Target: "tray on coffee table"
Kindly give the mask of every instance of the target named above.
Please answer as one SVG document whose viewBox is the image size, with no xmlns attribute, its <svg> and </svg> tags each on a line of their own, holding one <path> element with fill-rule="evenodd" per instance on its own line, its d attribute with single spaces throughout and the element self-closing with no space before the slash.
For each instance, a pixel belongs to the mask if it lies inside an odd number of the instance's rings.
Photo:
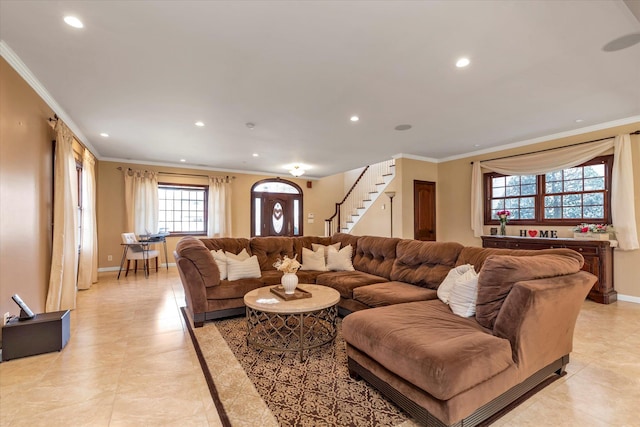
<svg viewBox="0 0 640 427">
<path fill-rule="evenodd" d="M 298 288 L 295 289 L 293 294 L 286 294 L 282 285 L 276 285 L 278 286 L 270 287 L 270 291 L 282 299 L 286 301 L 301 299 L 306 298 L 311 298 L 312 294 L 304 289 Z"/>
</svg>

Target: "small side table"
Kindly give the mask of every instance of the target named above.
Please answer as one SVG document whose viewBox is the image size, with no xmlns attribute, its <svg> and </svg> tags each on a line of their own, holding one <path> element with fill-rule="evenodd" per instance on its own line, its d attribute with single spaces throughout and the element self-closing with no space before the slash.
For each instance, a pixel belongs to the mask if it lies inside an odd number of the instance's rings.
<svg viewBox="0 0 640 427">
<path fill-rule="evenodd" d="M 70 314 L 69 310 L 55 312 L 38 314 L 33 319 L 21 320 L 15 318 L 2 327 L 2 360 L 7 360 L 62 350 L 66 345 L 70 337 Z"/>
</svg>

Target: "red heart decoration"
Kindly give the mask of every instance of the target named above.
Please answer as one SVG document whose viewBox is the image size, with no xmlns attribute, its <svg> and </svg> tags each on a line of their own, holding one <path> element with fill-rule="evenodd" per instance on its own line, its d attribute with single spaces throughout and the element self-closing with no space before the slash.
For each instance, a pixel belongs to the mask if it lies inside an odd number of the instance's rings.
<svg viewBox="0 0 640 427">
<path fill-rule="evenodd" d="M 538 233 L 538 231 L 536 230 L 529 230 L 528 233 L 530 236 L 531 237 L 536 237 Z"/>
</svg>

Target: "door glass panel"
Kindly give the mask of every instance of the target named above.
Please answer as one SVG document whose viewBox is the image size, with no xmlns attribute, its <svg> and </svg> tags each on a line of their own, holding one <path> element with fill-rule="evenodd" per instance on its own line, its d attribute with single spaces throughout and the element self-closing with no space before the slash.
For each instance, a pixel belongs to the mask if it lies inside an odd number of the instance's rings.
<svg viewBox="0 0 640 427">
<path fill-rule="evenodd" d="M 300 235 L 299 222 L 300 215 L 299 208 L 299 200 L 294 200 L 294 206 L 293 204 L 294 210 L 294 214 L 293 218 L 294 222 L 294 228 L 293 235 L 296 235 L 294 236 Z"/>
<path fill-rule="evenodd" d="M 261 225 L 262 221 L 261 218 L 262 210 L 261 203 L 261 199 L 260 197 L 256 197 L 255 199 L 254 197 L 254 213 L 255 219 L 254 226 L 255 236 L 261 236 L 261 229 L 262 229 Z"/>
<path fill-rule="evenodd" d="M 284 223 L 284 211 L 282 205 L 277 201 L 274 205 L 272 215 L 272 222 L 274 231 L 279 235 L 282 231 Z"/>
</svg>

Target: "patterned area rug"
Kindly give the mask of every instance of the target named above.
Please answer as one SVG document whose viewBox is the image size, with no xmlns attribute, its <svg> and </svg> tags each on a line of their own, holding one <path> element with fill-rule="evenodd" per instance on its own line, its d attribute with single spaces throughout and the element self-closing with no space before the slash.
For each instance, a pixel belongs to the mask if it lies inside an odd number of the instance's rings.
<svg viewBox="0 0 640 427">
<path fill-rule="evenodd" d="M 345 344 L 341 332 L 341 320 L 338 320 L 338 333 L 334 342 L 310 351 L 304 362 L 300 362 L 298 353 L 282 353 L 256 349 L 246 345 L 246 322 L 244 318 L 234 318 L 213 322 L 281 426 L 397 426 L 410 419 L 406 414 L 362 380 L 356 381 L 349 377 Z"/>
</svg>

